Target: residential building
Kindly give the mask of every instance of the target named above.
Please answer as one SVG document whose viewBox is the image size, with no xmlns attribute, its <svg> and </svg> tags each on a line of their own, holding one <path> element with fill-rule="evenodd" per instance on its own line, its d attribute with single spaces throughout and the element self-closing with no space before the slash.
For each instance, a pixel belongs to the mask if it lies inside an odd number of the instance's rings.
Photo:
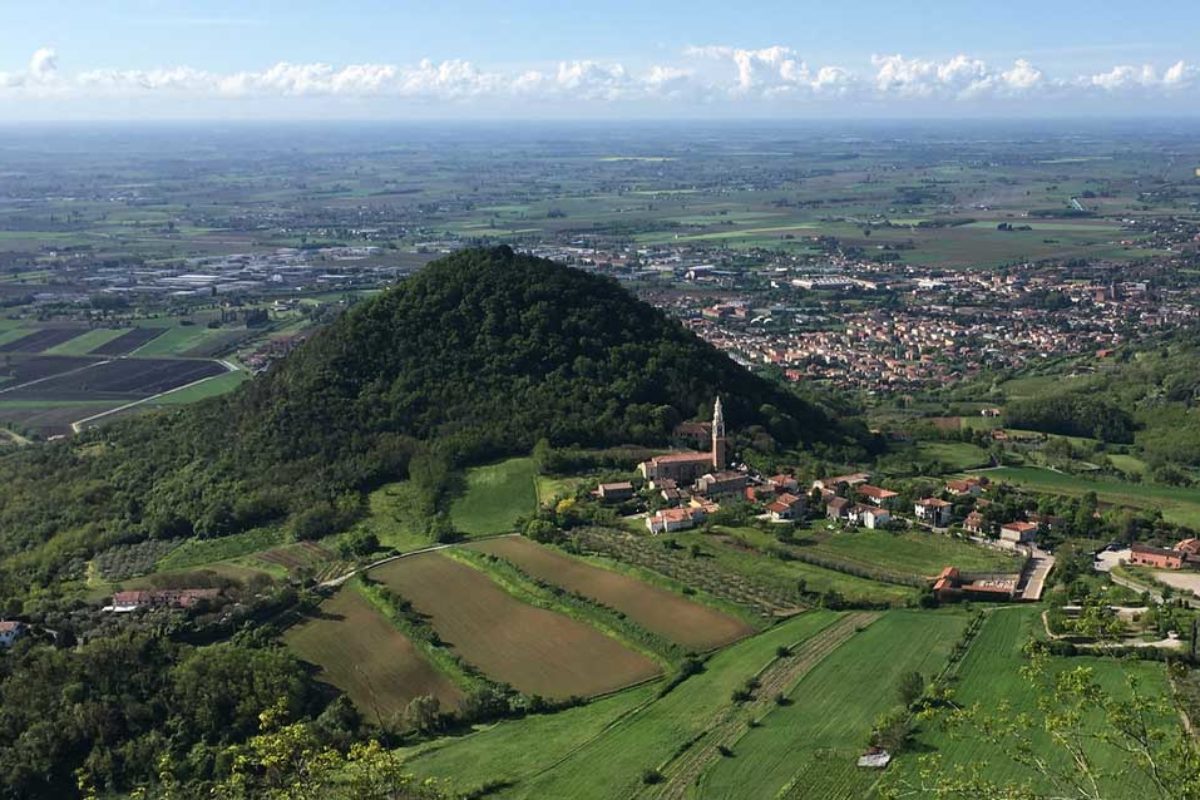
<svg viewBox="0 0 1200 800">
<path fill-rule="evenodd" d="M 221 590 L 213 588 L 202 589 L 136 590 L 118 592 L 114 594 L 110 606 L 106 606 L 103 610 L 119 612 L 132 610 L 145 607 L 191 608 L 202 600 L 210 600 L 219 597 Z"/>
<path fill-rule="evenodd" d="M 1177 550 L 1155 547 L 1134 542 L 1130 551 L 1130 563 L 1136 565 L 1164 569 L 1178 570 L 1182 568 L 1186 559 L 1186 553 Z"/>
<path fill-rule="evenodd" d="M 1039 525 L 1034 522 L 1016 521 L 1003 524 L 1000 528 L 1000 540 L 1013 545 L 1030 543 L 1034 541 L 1039 530 Z"/>
<path fill-rule="evenodd" d="M 12 646 L 14 642 L 27 632 L 27 626 L 23 623 L 19 621 L 0 621 L 0 648 L 7 648 Z"/>
<path fill-rule="evenodd" d="M 668 533 L 680 530 L 690 529 L 704 520 L 706 515 L 703 509 L 690 507 L 663 509 L 645 518 L 647 526 L 651 534 Z"/>
<path fill-rule="evenodd" d="M 838 520 L 845 519 L 847 515 L 850 505 L 850 501 L 845 498 L 835 496 L 826 502 L 826 515 L 829 519 Z"/>
<path fill-rule="evenodd" d="M 747 476 L 743 473 L 735 471 L 721 471 L 719 472 L 706 474 L 696 481 L 695 489 L 697 493 L 709 496 L 716 496 L 726 494 L 741 494 L 747 483 Z"/>
<path fill-rule="evenodd" d="M 949 502 L 936 498 L 931 497 L 916 501 L 914 508 L 914 513 L 917 519 L 936 527 L 946 527 L 950 522 L 952 510 L 952 506 Z"/>
<path fill-rule="evenodd" d="M 865 498 L 868 502 L 877 506 L 890 507 L 898 495 L 896 492 L 892 491 L 868 484 L 862 484 L 857 487 L 856 491 L 861 497 Z"/>
<path fill-rule="evenodd" d="M 983 487 L 980 479 L 973 477 L 961 480 L 951 480 L 946 482 L 946 491 L 953 496 L 977 495 L 982 491 Z"/>
<path fill-rule="evenodd" d="M 634 495 L 634 487 L 630 481 L 606 483 L 600 484 L 597 490 L 597 496 L 602 500 L 606 502 L 623 502 L 631 499 Z"/>
<path fill-rule="evenodd" d="M 965 519 L 963 525 L 964 529 L 969 532 L 974 534 L 983 535 L 988 532 L 988 526 L 984 517 L 979 511 L 972 511 Z"/>
<path fill-rule="evenodd" d="M 836 491 L 843 486 L 852 488 L 861 484 L 867 483 L 870 479 L 870 474 L 863 472 L 850 474 L 815 480 L 812 484 L 812 488 L 824 491 L 825 490 Z"/>
<path fill-rule="evenodd" d="M 883 526 L 892 519 L 887 509 L 865 504 L 855 504 L 849 509 L 847 517 L 850 522 L 860 525 L 869 529 L 875 529 Z"/>
</svg>

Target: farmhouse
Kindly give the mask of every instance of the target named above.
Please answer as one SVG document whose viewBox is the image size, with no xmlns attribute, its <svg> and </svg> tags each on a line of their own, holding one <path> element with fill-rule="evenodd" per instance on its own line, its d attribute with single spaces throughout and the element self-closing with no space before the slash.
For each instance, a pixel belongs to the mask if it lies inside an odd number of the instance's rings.
<svg viewBox="0 0 1200 800">
<path fill-rule="evenodd" d="M 890 506 L 898 495 L 898 493 L 868 484 L 862 484 L 857 487 L 857 491 L 859 495 L 867 499 L 868 502 L 878 506 Z"/>
<path fill-rule="evenodd" d="M 891 521 L 890 513 L 885 509 L 863 504 L 854 504 L 849 511 L 847 517 L 850 522 L 860 525 L 869 529 L 875 529 Z"/>
<path fill-rule="evenodd" d="M 971 599 L 1001 601 L 1011 600 L 1015 596 L 1019 575 L 990 575 L 973 577 L 962 574 L 956 567 L 948 566 L 939 575 L 933 585 L 933 591 L 940 601 L 949 601 L 963 599 Z"/>
<path fill-rule="evenodd" d="M 977 495 L 983 490 L 983 482 L 978 478 L 972 477 L 961 480 L 951 480 L 946 482 L 946 491 L 953 496 Z"/>
<path fill-rule="evenodd" d="M 599 485 L 596 494 L 602 500 L 608 502 L 623 502 L 632 498 L 634 494 L 634 488 L 631 482 L 625 481 L 626 482 L 603 483 Z"/>
<path fill-rule="evenodd" d="M 870 478 L 870 474 L 864 472 L 856 473 L 815 480 L 812 484 L 812 488 L 822 491 L 836 491 L 843 486 L 852 488 L 861 484 L 867 483 Z"/>
<path fill-rule="evenodd" d="M 121 591 L 114 594 L 111 605 L 105 607 L 101 610 L 117 612 L 126 612 L 144 607 L 191 608 L 201 600 L 214 599 L 220 595 L 220 589 L 207 588 L 205 589 L 148 590 Z"/>
<path fill-rule="evenodd" d="M 767 481 L 768 486 L 777 493 L 790 493 L 794 494 L 799 492 L 799 485 L 796 479 L 792 476 L 782 474 L 770 477 Z"/>
<path fill-rule="evenodd" d="M 1004 524 L 1000 529 L 1000 540 L 1013 545 L 1033 542 L 1039 530 L 1039 525 L 1034 522 L 1017 521 Z"/>
<path fill-rule="evenodd" d="M 944 527 L 949 524 L 952 508 L 951 504 L 939 498 L 930 497 L 916 501 L 914 508 L 914 514 L 918 520 L 929 523 L 935 527 Z"/>
<path fill-rule="evenodd" d="M 800 496 L 784 493 L 766 507 L 774 521 L 790 520 L 804 514 L 806 504 L 805 499 Z"/>
<path fill-rule="evenodd" d="M 830 519 L 837 520 L 844 519 L 847 515 L 850 501 L 844 498 L 835 496 L 828 501 L 826 505 L 826 516 Z"/>
<path fill-rule="evenodd" d="M 1192 560 L 1200 555 L 1200 539 L 1194 538 L 1189 538 L 1180 541 L 1175 545 L 1174 550 L 1184 553 L 1187 560 Z"/>
<path fill-rule="evenodd" d="M 1186 558 L 1186 554 L 1177 550 L 1154 547 L 1138 543 L 1134 543 L 1131 548 L 1130 555 L 1130 563 L 1135 565 L 1174 570 L 1181 569 Z"/>
<path fill-rule="evenodd" d="M 11 647 L 14 642 L 26 633 L 28 627 L 20 621 L 0 621 L 0 648 L 6 648 Z"/>
<path fill-rule="evenodd" d="M 702 508 L 682 507 L 661 510 L 647 517 L 646 521 L 647 527 L 652 534 L 667 533 L 691 528 L 706 518 L 706 513 Z"/>
<path fill-rule="evenodd" d="M 746 474 L 734 471 L 722 471 L 703 475 L 696 483 L 695 489 L 698 493 L 710 496 L 741 493 L 747 482 Z"/>
<path fill-rule="evenodd" d="M 977 534 L 984 534 L 988 531 L 988 526 L 985 519 L 981 513 L 977 511 L 972 511 L 964 520 L 963 526 L 966 531 Z"/>
</svg>

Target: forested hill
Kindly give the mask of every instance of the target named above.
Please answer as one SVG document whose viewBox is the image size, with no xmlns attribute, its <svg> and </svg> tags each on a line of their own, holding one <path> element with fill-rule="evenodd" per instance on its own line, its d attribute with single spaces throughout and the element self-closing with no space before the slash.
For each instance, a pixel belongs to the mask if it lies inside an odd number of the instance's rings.
<svg viewBox="0 0 1200 800">
<path fill-rule="evenodd" d="M 189 408 L 132 418 L 61 444 L 33 447 L 0 460 L 0 548 L 8 592 L 23 591 L 30 580 L 45 583 L 77 570 L 92 552 L 114 543 L 151 537 L 218 536 L 289 517 L 334 525 L 355 512 L 363 488 L 404 477 L 414 457 L 454 467 L 528 449 L 543 436 L 555 444 L 660 443 L 678 420 L 692 417 L 720 392 L 732 428 L 761 424 L 782 445 L 845 441 L 844 429 L 816 406 L 748 372 L 649 305 L 637 301 L 611 280 L 499 248 L 466 251 L 441 259 L 394 288 L 346 313 L 267 374 L 227 397 Z"/>
</svg>

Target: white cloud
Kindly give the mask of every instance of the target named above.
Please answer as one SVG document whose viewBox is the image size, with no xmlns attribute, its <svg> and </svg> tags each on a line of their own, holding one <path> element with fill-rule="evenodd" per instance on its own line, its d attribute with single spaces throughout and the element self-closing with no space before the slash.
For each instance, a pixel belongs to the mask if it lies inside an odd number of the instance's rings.
<svg viewBox="0 0 1200 800">
<path fill-rule="evenodd" d="M 140 70 L 107 68 L 68 72 L 61 68 L 56 52 L 46 47 L 36 51 L 22 70 L 0 73 L 0 98 L 86 101 L 98 97 L 171 97 L 232 102 L 262 98 L 297 104 L 308 98 L 383 98 L 429 104 L 444 103 L 495 109 L 517 108 L 510 101 L 521 98 L 521 109 L 540 102 L 564 108 L 575 102 L 616 106 L 637 104 L 664 112 L 689 105 L 778 108 L 845 101 L 870 107 L 933 108 L 944 102 L 968 103 L 986 108 L 988 103 L 1055 102 L 1102 103 L 1107 96 L 1119 92 L 1126 98 L 1177 99 L 1200 85 L 1198 68 L 1179 60 L 1161 71 L 1153 65 L 1119 65 L 1092 74 L 1052 77 L 1024 58 L 999 67 L 965 53 L 939 60 L 896 54 L 875 55 L 859 65 L 812 65 L 792 48 L 780 45 L 758 48 L 710 45 L 685 48 L 677 61 L 636 68 L 620 62 L 577 59 L 538 69 L 488 70 L 466 60 L 348 64 L 280 62 L 257 71 L 215 72 L 182 65 Z"/>
<path fill-rule="evenodd" d="M 1119 65 L 1106 72 L 1095 74 L 1081 81 L 1082 84 L 1100 88 L 1108 92 L 1128 92 L 1142 90 L 1177 90 L 1193 85 L 1198 69 L 1180 60 L 1164 71 L 1161 76 L 1153 65 L 1145 64 L 1139 66 L 1127 65 Z"/>
</svg>

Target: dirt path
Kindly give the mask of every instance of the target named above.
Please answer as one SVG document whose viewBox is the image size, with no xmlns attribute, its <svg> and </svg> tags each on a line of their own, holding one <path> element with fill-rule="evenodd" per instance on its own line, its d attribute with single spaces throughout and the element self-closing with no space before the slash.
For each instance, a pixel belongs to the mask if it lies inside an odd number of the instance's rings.
<svg viewBox="0 0 1200 800">
<path fill-rule="evenodd" d="M 754 691 L 754 700 L 723 710 L 719 716 L 713 719 L 707 733 L 663 769 L 666 782 L 648 790 L 644 796 L 674 800 L 681 800 L 709 766 L 721 756 L 720 747 L 731 747 L 744 732 L 749 721 L 760 718 L 771 710 L 776 694 L 785 693 L 826 657 L 855 634 L 858 629 L 871 623 L 880 615 L 875 612 L 855 612 L 846 616 L 814 636 L 797 648 L 788 656 L 776 660 L 758 676 L 759 686 Z"/>
<path fill-rule="evenodd" d="M 365 572 L 396 560 L 446 549 L 470 542 L 485 541 L 489 539 L 509 537 L 521 535 L 516 533 L 505 533 L 492 535 L 476 537 L 460 542 L 447 543 L 434 545 L 390 556 L 353 569 L 346 573 L 324 581 L 318 584 L 318 588 L 336 588 L 360 572 Z"/>
</svg>

